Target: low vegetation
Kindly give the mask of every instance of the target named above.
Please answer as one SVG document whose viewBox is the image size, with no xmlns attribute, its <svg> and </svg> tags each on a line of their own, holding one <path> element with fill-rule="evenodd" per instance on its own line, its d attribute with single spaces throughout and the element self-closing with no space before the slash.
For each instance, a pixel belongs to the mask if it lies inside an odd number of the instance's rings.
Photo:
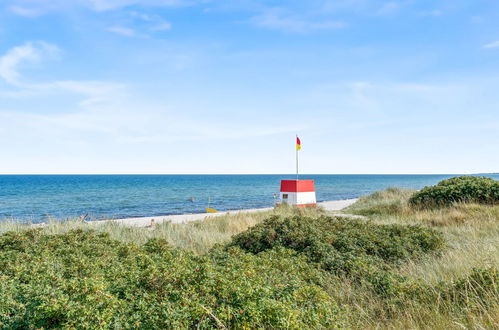
<svg viewBox="0 0 499 330">
<path fill-rule="evenodd" d="M 248 252 L 255 254 L 281 247 L 291 249 L 304 256 L 311 263 L 335 276 L 345 277 L 362 286 L 370 289 L 374 292 L 381 295 L 392 295 L 402 288 L 405 279 L 390 271 L 390 266 L 412 258 L 418 258 L 428 253 L 440 250 L 445 245 L 440 233 L 431 229 L 415 226 L 391 225 L 379 225 L 359 220 L 323 216 L 318 218 L 294 217 L 281 219 L 276 217 L 271 218 L 236 236 L 228 246 L 236 246 Z"/>
<path fill-rule="evenodd" d="M 388 188 L 388 189 L 376 192 L 372 194 L 362 197 L 353 205 L 347 208 L 348 212 L 359 215 L 368 216 L 373 216 L 380 215 L 382 216 L 406 213 L 409 211 L 408 200 L 415 192 L 414 190 L 395 188 Z"/>
<path fill-rule="evenodd" d="M 233 250 L 211 256 L 195 256 L 190 252 L 170 248 L 165 240 L 152 239 L 142 246 L 110 239 L 108 234 L 77 230 L 57 235 L 43 235 L 38 229 L 19 233 L 6 233 L 0 239 L 0 327 L 13 329 L 65 327 L 72 328 L 214 328 L 218 327 L 245 328 L 261 327 L 298 328 L 306 326 L 334 327 L 343 325 L 337 304 L 318 284 L 322 281 L 323 273 L 288 251 L 273 251 L 257 257 Z"/>
<path fill-rule="evenodd" d="M 113 224 L 96 225 L 75 222 L 55 223 L 36 229 L 11 223 L 0 226 L 0 303 L 0 328 L 333 328 L 393 328 L 472 329 L 499 328 L 499 205 L 484 199 L 453 199 L 453 203 L 414 204 L 413 200 L 420 192 L 392 188 L 362 198 L 345 211 L 365 218 L 340 218 L 321 210 L 282 208 L 267 212 L 231 215 L 183 225 L 163 224 L 148 228 L 127 228 Z M 458 185 L 469 179 L 455 179 Z"/>
<path fill-rule="evenodd" d="M 423 208 L 433 208 L 445 206 L 449 206 L 456 203 L 462 203 L 495 204 L 499 204 L 499 181 L 490 178 L 471 176 L 461 176 L 441 181 L 437 185 L 424 188 L 412 196 L 409 201 L 411 206 Z"/>
<path fill-rule="evenodd" d="M 114 222 L 83 222 L 75 220 L 59 221 L 55 219 L 44 226 L 39 226 L 43 234 L 62 234 L 75 229 L 87 230 L 91 229 L 103 233 L 108 233 L 110 238 L 125 242 L 132 242 L 142 245 L 152 238 L 167 240 L 172 247 L 190 251 L 198 255 L 206 254 L 215 244 L 228 242 L 232 236 L 239 233 L 271 216 L 287 217 L 292 216 L 308 216 L 315 217 L 325 214 L 321 208 L 314 209 L 310 208 L 302 209 L 282 206 L 270 211 L 244 213 L 231 213 L 223 216 L 209 217 L 202 221 L 196 221 L 183 224 L 176 224 L 169 222 L 160 223 L 150 227 L 133 227 L 123 226 Z M 11 221 L 0 223 L 0 234 L 11 231 L 23 231 L 31 229 L 31 226 L 17 222 Z"/>
</svg>

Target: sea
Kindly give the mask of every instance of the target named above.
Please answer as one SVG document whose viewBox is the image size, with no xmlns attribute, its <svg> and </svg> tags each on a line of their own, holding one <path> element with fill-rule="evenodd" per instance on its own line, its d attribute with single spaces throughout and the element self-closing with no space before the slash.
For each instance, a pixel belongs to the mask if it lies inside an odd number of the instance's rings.
<svg viewBox="0 0 499 330">
<path fill-rule="evenodd" d="M 64 220 L 86 215 L 88 219 L 119 218 L 197 213 L 202 213 L 208 205 L 221 211 L 269 207 L 275 204 L 274 194 L 279 195 L 280 179 L 295 179 L 294 175 L 281 175 L 0 175 L 0 221 L 13 221 L 37 223 L 53 220 Z M 300 179 L 315 179 L 317 201 L 339 200 L 355 198 L 389 187 L 398 187 L 416 189 L 431 185 L 456 175 L 444 174 L 440 175 L 300 175 Z M 499 174 L 487 174 L 483 176 L 499 179 Z"/>
</svg>

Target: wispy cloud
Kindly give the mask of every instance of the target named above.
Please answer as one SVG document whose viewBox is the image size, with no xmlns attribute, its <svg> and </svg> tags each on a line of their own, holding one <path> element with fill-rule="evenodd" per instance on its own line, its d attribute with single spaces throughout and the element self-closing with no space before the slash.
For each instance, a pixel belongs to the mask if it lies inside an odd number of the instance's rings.
<svg viewBox="0 0 499 330">
<path fill-rule="evenodd" d="M 8 9 L 13 13 L 20 16 L 29 17 L 35 17 L 39 15 L 40 15 L 40 11 L 33 9 L 21 6 L 11 5 Z"/>
<path fill-rule="evenodd" d="M 376 12 L 379 15 L 392 15 L 396 14 L 402 10 L 403 8 L 408 6 L 412 4 L 413 2 L 409 0 L 407 1 L 402 1 L 398 0 L 400 1 L 391 1 L 385 2 L 380 6 Z"/>
<path fill-rule="evenodd" d="M 325 0 L 321 1 L 321 11 L 324 13 L 340 13 L 344 14 L 348 13 L 352 14 L 356 14 L 360 13 L 370 15 L 389 15 L 396 14 L 406 7 L 410 6 L 417 3 L 413 0 L 340 0 Z"/>
<path fill-rule="evenodd" d="M 165 31 L 170 30 L 172 26 L 171 23 L 167 22 L 162 22 L 164 23 L 161 23 L 152 27 L 151 30 L 154 31 Z"/>
<path fill-rule="evenodd" d="M 133 29 L 128 27 L 118 26 L 113 26 L 106 29 L 109 31 L 123 36 L 132 37 L 144 37 L 144 36 Z"/>
<path fill-rule="evenodd" d="M 155 32 L 169 31 L 172 27 L 172 24 L 159 15 L 153 15 L 137 11 L 126 11 L 124 15 L 120 20 L 120 24 L 115 25 L 107 28 L 107 31 L 115 33 L 123 36 L 141 38 L 150 37 Z"/>
<path fill-rule="evenodd" d="M 59 11 L 74 7 L 87 8 L 99 12 L 115 10 L 133 6 L 156 7 L 173 7 L 193 4 L 194 0 L 81 0 L 77 1 L 57 0 L 4 0 L 9 6 L 9 10 L 17 15 L 31 17 L 42 15 L 50 12 Z"/>
<path fill-rule="evenodd" d="M 112 82 L 96 81 L 61 80 L 59 81 L 31 86 L 31 88 L 42 92 L 47 91 L 66 92 L 80 95 L 84 97 L 78 104 L 79 106 L 84 107 L 94 105 L 107 103 L 113 99 L 121 95 L 126 88 L 125 84 L 116 83 Z"/>
<path fill-rule="evenodd" d="M 229 139 L 280 134 L 284 132 L 294 132 L 299 129 L 295 126 L 284 128 L 281 122 L 253 123 L 250 128 L 248 123 L 236 120 L 228 124 L 217 119 L 207 118 L 194 119 L 189 115 L 184 115 L 185 109 L 165 109 L 164 102 L 144 101 L 126 102 L 134 97 L 125 86 L 111 82 L 66 80 L 59 80 L 30 87 L 28 97 L 36 102 L 38 97 L 46 94 L 50 96 L 48 99 L 64 98 L 68 95 L 82 95 L 83 100 L 75 105 L 73 96 L 62 106 L 58 103 L 59 110 L 44 113 L 37 108 L 19 107 L 23 111 L 4 111 L 4 105 L 0 106 L 0 143 L 5 136 L 11 139 L 22 131 L 28 134 L 34 142 L 38 136 L 51 146 L 49 151 L 59 148 L 57 154 L 66 153 L 62 151 L 83 143 L 92 144 L 92 150 L 107 143 L 114 146 L 136 144 L 148 146 L 155 143 L 171 143 L 171 141 L 204 141 L 208 139 Z M 60 146 L 66 142 L 68 146 Z M 22 141 L 27 140 L 26 135 Z"/>
<path fill-rule="evenodd" d="M 488 49 L 499 48 L 499 40 L 492 42 L 484 45 L 483 48 Z"/>
<path fill-rule="evenodd" d="M 0 77 L 10 84 L 19 85 L 21 76 L 19 71 L 20 67 L 23 63 L 38 62 L 44 58 L 55 56 L 59 51 L 58 47 L 54 45 L 41 41 L 29 42 L 22 45 L 11 48 L 6 54 L 0 57 Z"/>
<path fill-rule="evenodd" d="M 381 0 L 321 0 L 310 2 L 289 2 L 271 6 L 262 1 L 250 2 L 254 5 L 244 7 L 246 11 L 257 13 L 249 20 L 257 27 L 284 31 L 294 33 L 303 33 L 324 30 L 334 30 L 344 28 L 348 25 L 349 18 L 356 15 L 369 16 L 389 16 L 398 14 L 410 7 L 414 7 L 415 0 L 393 0 L 389 1 Z M 431 15 L 441 15 L 440 11 L 435 10 L 424 14 Z"/>
<path fill-rule="evenodd" d="M 1 95 L 13 97 L 22 97 L 33 96 L 57 92 L 67 92 L 82 95 L 84 98 L 79 105 L 92 104 L 105 101 L 109 96 L 114 94 L 125 87 L 124 85 L 110 82 L 90 81 L 65 80 L 37 83 L 33 83 L 22 76 L 21 69 L 24 64 L 36 62 L 39 63 L 49 58 L 53 58 L 59 55 L 61 51 L 57 46 L 43 41 L 38 41 L 34 42 L 28 42 L 22 45 L 13 47 L 0 57 L 0 77 L 7 83 L 17 88 L 14 92 L 4 93 Z"/>
<path fill-rule="evenodd" d="M 144 13 L 136 11 L 132 11 L 128 12 L 128 15 L 134 18 L 136 18 L 145 21 L 152 21 L 153 19 L 153 17 L 151 15 Z"/>
<path fill-rule="evenodd" d="M 179 111 L 165 110 L 163 105 L 158 106 L 153 103 L 144 108 L 142 101 L 127 103 L 132 97 L 124 84 L 104 81 L 57 80 L 31 84 L 28 77 L 23 77 L 18 69 L 28 60 L 42 62 L 45 57 L 41 55 L 44 48 L 57 47 L 43 42 L 29 42 L 24 45 L 14 47 L 1 57 L 2 69 L 0 77 L 13 86 L 18 93 L 7 96 L 33 100 L 59 97 L 67 101 L 58 101 L 59 107 L 63 104 L 63 111 L 52 110 L 48 113 L 40 112 L 35 108 L 23 109 L 23 111 L 13 111 L 0 107 L 0 136 L 17 136 L 20 131 L 27 132 L 24 140 L 34 141 L 38 136 L 52 146 L 69 149 L 80 143 L 97 144 L 103 140 L 114 145 L 169 143 L 173 141 L 201 141 L 217 139 L 239 139 L 295 132 L 303 128 L 302 125 L 285 125 L 273 123 L 254 123 L 250 125 L 245 122 L 235 121 L 221 125 L 219 121 L 214 119 L 207 125 L 206 119 L 195 120 Z M 67 98 L 68 94 L 80 96 L 75 103 L 74 98 Z M 4 96 L 0 90 L 0 95 Z"/>
<path fill-rule="evenodd" d="M 332 20 L 324 20 L 320 21 L 312 19 L 290 15 L 283 15 L 274 10 L 270 10 L 260 15 L 255 16 L 250 20 L 253 24 L 259 27 L 295 33 L 301 33 L 320 30 L 332 30 L 344 28 L 346 25 L 344 22 Z"/>
<path fill-rule="evenodd" d="M 187 4 L 187 1 L 181 0 L 86 0 L 82 2 L 86 2 L 88 4 L 94 9 L 98 11 L 103 11 L 126 7 L 136 5 L 162 7 L 182 6 Z"/>
</svg>

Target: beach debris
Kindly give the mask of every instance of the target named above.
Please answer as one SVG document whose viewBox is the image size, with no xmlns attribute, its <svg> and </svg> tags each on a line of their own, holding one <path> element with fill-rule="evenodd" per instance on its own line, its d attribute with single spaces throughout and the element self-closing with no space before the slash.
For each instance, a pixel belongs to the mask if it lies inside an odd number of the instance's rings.
<svg viewBox="0 0 499 330">
<path fill-rule="evenodd" d="M 86 220 L 88 217 L 88 213 L 84 214 L 86 215 L 81 215 L 78 220 L 80 222 L 84 223 L 88 222 Z"/>
</svg>

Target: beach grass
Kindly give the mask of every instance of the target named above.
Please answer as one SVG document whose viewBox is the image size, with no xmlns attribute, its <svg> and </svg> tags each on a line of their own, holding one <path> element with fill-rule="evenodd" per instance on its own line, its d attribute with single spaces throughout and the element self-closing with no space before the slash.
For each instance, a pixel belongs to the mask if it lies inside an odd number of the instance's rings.
<svg viewBox="0 0 499 330">
<path fill-rule="evenodd" d="M 395 269 L 397 273 L 430 286 L 437 286 L 441 283 L 452 283 L 464 278 L 477 269 L 499 269 L 499 205 L 482 205 L 474 203 L 455 203 L 447 207 L 432 209 L 422 209 L 412 208 L 409 204 L 409 199 L 415 191 L 396 188 L 392 188 L 360 198 L 358 202 L 343 211 L 366 216 L 373 222 L 380 224 L 396 224 L 419 225 L 435 229 L 441 232 L 446 242 L 446 247 L 440 254 L 431 254 L 424 258 L 408 260 Z M 376 297 L 370 297 L 369 294 L 356 292 L 349 295 L 352 299 L 344 303 L 357 309 L 352 315 L 363 316 L 351 321 L 359 327 L 405 329 L 415 328 L 448 329 L 499 329 L 499 291 L 485 303 L 463 310 L 445 301 L 437 301 L 425 304 L 417 303 L 406 304 L 403 312 L 387 315 L 386 311 L 376 308 L 381 304 Z M 347 288 L 338 293 L 338 300 L 351 290 Z"/>
<path fill-rule="evenodd" d="M 199 255 L 206 253 L 216 244 L 228 242 L 234 234 L 239 233 L 271 216 L 287 217 L 296 215 L 316 217 L 326 213 L 322 208 L 298 208 L 282 205 L 271 210 L 252 212 L 236 212 L 214 217 L 208 217 L 204 220 L 194 221 L 183 223 L 177 223 L 165 222 L 146 227 L 125 226 L 113 221 L 99 222 L 83 222 L 76 219 L 71 219 L 63 221 L 51 220 L 47 224 L 34 226 L 44 233 L 49 234 L 61 234 L 75 229 L 92 230 L 109 234 L 111 238 L 124 242 L 132 242 L 138 244 L 144 244 L 150 239 L 155 238 L 166 239 L 173 247 L 187 250 Z M 13 221 L 0 222 L 0 234 L 10 231 L 19 232 L 34 228 L 32 224 L 25 224 Z"/>
</svg>

